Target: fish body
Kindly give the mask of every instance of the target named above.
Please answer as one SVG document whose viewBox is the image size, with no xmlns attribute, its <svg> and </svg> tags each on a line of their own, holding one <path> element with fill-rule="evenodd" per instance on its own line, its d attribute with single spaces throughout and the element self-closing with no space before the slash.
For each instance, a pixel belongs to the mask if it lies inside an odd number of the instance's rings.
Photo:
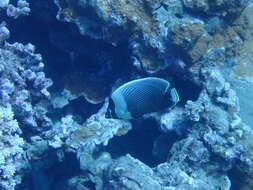
<svg viewBox="0 0 253 190">
<path fill-rule="evenodd" d="M 159 78 L 153 77 L 146 77 L 148 78 L 137 79 L 126 83 L 121 86 L 114 91 L 111 95 L 109 100 L 109 104 L 106 115 L 107 118 L 112 118 L 125 119 L 127 120 L 137 118 L 147 113 L 156 112 L 167 107 L 171 107 L 175 105 L 179 101 L 179 97 L 177 92 L 175 88 L 172 88 L 170 84 L 167 80 Z"/>
</svg>

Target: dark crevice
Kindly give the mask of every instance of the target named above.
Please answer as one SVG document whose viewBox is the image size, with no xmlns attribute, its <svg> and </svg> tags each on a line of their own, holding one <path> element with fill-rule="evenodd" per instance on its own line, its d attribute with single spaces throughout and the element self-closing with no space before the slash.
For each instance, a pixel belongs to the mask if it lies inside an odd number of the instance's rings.
<svg viewBox="0 0 253 190">
<path fill-rule="evenodd" d="M 156 159 L 159 164 L 162 163 L 166 162 L 168 158 L 169 152 L 172 147 L 174 143 L 184 138 L 184 136 L 180 136 L 174 131 L 170 132 L 172 133 L 164 134 L 164 133 L 159 136 L 155 141 L 154 143 L 153 152 L 152 150 L 153 155 Z"/>
<path fill-rule="evenodd" d="M 76 155 L 72 153 L 70 153 L 66 155 L 63 161 L 56 164 L 52 165 L 52 167 L 48 168 L 45 170 L 45 174 L 50 178 L 52 182 L 51 189 L 59 189 L 59 184 L 63 184 L 61 183 L 71 178 L 72 177 L 79 175 L 81 171 L 80 170 L 79 161 L 76 159 Z"/>
<path fill-rule="evenodd" d="M 201 91 L 201 87 L 195 84 L 190 80 L 188 75 L 176 62 L 174 63 L 172 62 L 170 66 L 165 70 L 160 71 L 157 75 L 162 78 L 166 78 L 167 76 L 171 77 L 167 80 L 169 80 L 172 86 L 176 88 L 180 97 L 180 102 L 176 105 L 180 106 L 184 106 L 187 101 L 189 100 L 196 101 L 198 98 Z"/>
<path fill-rule="evenodd" d="M 175 77 L 175 78 L 174 82 L 180 96 L 180 101 L 178 105 L 184 106 L 188 100 L 196 101 L 198 98 L 201 91 L 201 88 L 188 79 L 187 79 L 183 77 Z"/>
<path fill-rule="evenodd" d="M 80 175 L 80 168 L 78 160 L 76 159 L 76 155 L 72 153 L 68 153 L 64 155 L 64 159 L 60 162 L 57 158 L 56 152 L 54 151 L 48 152 L 47 160 L 34 160 L 30 161 L 30 165 L 31 167 L 29 171 L 26 171 L 26 175 L 22 178 L 22 183 L 17 186 L 16 189 L 19 190 L 23 190 L 28 188 L 30 190 L 52 190 L 65 189 L 64 184 L 72 177 L 74 177 Z"/>
<path fill-rule="evenodd" d="M 230 190 L 239 190 L 243 187 L 240 187 L 244 184 L 242 183 L 245 183 L 245 175 L 241 173 L 243 172 L 238 171 L 238 169 L 234 168 L 233 168 L 232 169 L 228 171 L 228 176 L 231 182 L 231 186 Z"/>
<path fill-rule="evenodd" d="M 172 145 L 178 137 L 174 132 L 160 140 L 156 145 L 162 146 L 163 150 L 162 150 L 157 147 L 155 151 L 161 151 L 162 154 L 158 157 L 153 151 L 154 146 L 154 142 L 161 136 L 161 133 L 158 126 L 156 121 L 152 119 L 140 119 L 133 122 L 133 129 L 123 136 L 115 137 L 109 141 L 108 147 L 105 147 L 105 151 L 109 152 L 113 158 L 118 158 L 124 155 L 129 154 L 135 158 L 139 159 L 141 161 L 151 167 L 154 167 L 165 160 L 166 160 L 168 151 Z"/>
<path fill-rule="evenodd" d="M 106 151 L 107 151 L 111 154 L 113 158 L 117 158 L 123 155 L 128 154 L 129 154 L 135 158 L 136 158 L 148 165 L 153 167 L 153 166 L 157 165 L 157 163 L 152 154 L 153 144 L 154 140 L 160 135 L 156 122 L 152 120 L 144 120 L 142 121 L 138 120 L 140 121 L 135 121 L 133 124 L 134 128 L 125 135 L 124 136 L 116 137 L 110 140 L 108 146 L 106 147 Z"/>
<path fill-rule="evenodd" d="M 96 190 L 95 184 L 93 182 L 89 181 L 86 182 L 82 184 L 90 190 Z"/>
<path fill-rule="evenodd" d="M 72 118 L 80 124 L 83 124 L 85 121 L 87 119 L 92 115 L 98 112 L 98 110 L 102 107 L 102 103 L 100 104 L 96 104 L 94 105 L 87 102 L 84 97 L 79 97 L 79 98 L 72 100 L 69 104 L 64 107 L 60 109 L 54 109 L 52 108 L 53 111 L 49 113 L 50 118 L 54 118 L 55 121 L 59 121 L 61 117 L 63 117 L 68 114 L 70 114 L 74 116 L 74 118 Z"/>
</svg>

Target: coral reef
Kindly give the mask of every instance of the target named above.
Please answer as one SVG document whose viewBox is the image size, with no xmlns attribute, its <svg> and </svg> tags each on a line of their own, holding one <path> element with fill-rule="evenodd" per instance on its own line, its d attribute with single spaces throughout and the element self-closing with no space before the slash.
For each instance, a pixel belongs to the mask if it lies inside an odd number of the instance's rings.
<svg viewBox="0 0 253 190">
<path fill-rule="evenodd" d="M 81 96 L 85 97 L 85 99 L 89 102 L 93 104 L 97 104 L 103 102 L 107 94 L 106 84 L 104 80 L 98 79 L 91 79 L 89 78 L 84 74 L 73 73 L 73 74 L 66 78 L 65 86 L 65 89 L 72 93 L 72 98 L 70 99 L 74 99 Z M 82 83 L 79 82 L 80 78 L 82 78 Z"/>
<path fill-rule="evenodd" d="M 1 189 L 15 189 L 16 184 L 21 183 L 21 178 L 23 174 L 22 169 L 28 168 L 25 159 L 25 150 L 24 152 L 25 143 L 24 136 L 30 137 L 29 132 L 25 134 L 22 132 L 25 127 L 29 131 L 40 131 L 49 126 L 51 121 L 46 115 L 46 108 L 39 102 L 49 98 L 50 94 L 47 90 L 48 87 L 52 85 L 52 81 L 46 78 L 43 72 L 44 65 L 40 54 L 35 54 L 35 47 L 31 44 L 24 45 L 20 43 L 9 44 L 6 40 L 10 37 L 10 33 L 4 22 L 0 26 L 0 71 L 1 75 L 0 82 L 0 111 L 1 119 L 0 123 L 1 132 L 1 164 L 0 168 L 1 174 L 1 181 L 0 185 Z M 21 15 L 25 15 L 29 12 L 28 3 L 25 1 L 18 1 L 17 8 L 5 1 L 1 1 L 1 8 L 7 8 L 7 15 L 16 18 Z"/>
<path fill-rule="evenodd" d="M 199 74 L 199 78 L 202 78 L 203 89 L 199 96 L 198 100 L 196 102 L 188 101 L 186 105 L 186 114 L 192 121 L 196 122 L 191 130 L 192 134 L 197 138 L 200 138 L 209 148 L 212 153 L 223 159 L 226 164 L 223 165 L 223 169 L 228 170 L 232 167 L 238 168 L 244 175 L 245 180 L 244 185 L 248 183 L 247 179 L 251 178 L 252 174 L 251 172 L 252 168 L 252 156 L 249 152 L 249 148 L 252 147 L 250 140 L 252 138 L 253 132 L 252 128 L 246 125 L 239 116 L 239 100 L 231 86 L 224 78 L 220 72 L 213 66 L 208 65 L 201 68 Z M 202 61 L 208 64 L 209 57 L 212 57 L 214 51 L 210 51 Z M 234 166 L 232 165 L 239 160 L 241 164 Z M 216 62 L 213 62 L 213 65 L 220 65 Z"/>
<path fill-rule="evenodd" d="M 59 148 L 64 145 L 64 146 L 77 151 L 82 147 L 85 147 L 87 152 L 92 152 L 97 146 L 102 145 L 106 146 L 111 138 L 115 135 L 119 136 L 125 134 L 132 128 L 130 123 L 127 121 L 116 120 L 110 119 L 105 119 L 105 114 L 108 104 L 107 100 L 104 105 L 98 112 L 87 119 L 85 123 L 80 125 L 74 121 L 71 115 L 69 115 L 61 119 L 61 122 L 55 123 L 55 124 L 50 131 L 48 131 L 46 135 L 49 140 L 49 145 L 55 148 Z"/>
<path fill-rule="evenodd" d="M 160 25 L 165 23 L 167 20 L 163 23 L 158 24 L 157 20 L 164 18 L 161 11 L 165 11 L 166 14 L 171 15 L 170 17 L 179 12 L 182 8 L 180 3 L 175 1 L 171 2 L 167 1 L 163 3 L 173 8 L 168 11 L 164 9 L 158 10 L 161 5 L 161 1 L 139 1 L 135 0 L 130 2 L 124 0 L 120 1 L 103 1 L 91 2 L 79 0 L 77 2 L 57 0 L 55 1 L 59 8 L 57 19 L 75 23 L 78 27 L 82 35 L 88 35 L 95 39 L 102 39 L 116 45 L 125 41 L 127 41 L 132 52 L 134 63 L 141 66 L 145 71 L 154 72 L 166 66 L 163 60 L 167 56 L 164 55 L 166 47 L 166 41 L 162 38 L 166 38 L 167 29 L 166 29 Z M 156 17 L 152 17 L 153 14 L 157 15 Z"/>
<path fill-rule="evenodd" d="M 210 42 L 210 36 L 206 33 L 204 29 L 204 25 L 203 21 L 199 20 L 195 20 L 188 18 L 184 18 L 186 19 L 183 19 L 178 23 L 174 25 L 172 29 L 170 34 L 170 38 L 172 42 L 172 45 L 184 52 L 185 56 L 192 62 L 196 62 L 206 51 L 209 47 L 208 46 Z"/>
<path fill-rule="evenodd" d="M 224 189 L 228 190 L 231 186 L 231 183 L 228 177 L 222 173 L 218 172 L 220 169 L 219 163 L 212 162 L 210 158 L 211 156 L 207 148 L 205 147 L 203 142 L 192 137 L 189 137 L 174 144 L 170 152 L 171 156 L 169 157 L 168 162 L 158 165 L 155 169 L 155 171 L 162 180 L 162 184 L 172 190 L 177 189 L 183 190 L 190 189 Z"/>
<path fill-rule="evenodd" d="M 247 103 L 250 98 L 249 95 L 252 94 L 252 84 L 253 86 L 252 77 L 252 62 L 252 58 L 253 58 L 251 53 L 253 48 L 252 43 L 253 39 L 252 30 L 253 25 L 251 17 L 253 13 L 253 6 L 251 2 L 251 5 L 245 8 L 241 15 L 237 18 L 233 24 L 233 28 L 243 40 L 240 51 L 237 53 L 236 58 L 237 59 L 232 69 L 232 72 L 227 76 L 227 80 L 229 80 L 232 86 L 235 90 L 239 98 L 240 106 L 241 110 L 240 114 L 244 122 L 251 126 L 253 126 L 252 114 L 251 110 L 252 110 L 251 104 Z"/>
<path fill-rule="evenodd" d="M 29 14 L 30 11 L 29 4 L 26 0 L 19 0 L 17 1 L 17 5 L 15 7 L 14 5 L 9 3 L 9 0 L 4 0 L 0 2 L 0 8 L 6 9 L 7 15 L 10 17 L 17 18 L 21 16 L 25 16 Z"/>
<path fill-rule="evenodd" d="M 46 78 L 43 71 L 44 65 L 42 58 L 40 54 L 34 54 L 35 48 L 32 44 L 23 45 L 19 43 L 9 44 L 8 42 L 2 41 L 2 46 L 0 50 L 1 58 L 0 56 L 1 70 L 1 105 L 6 106 L 11 105 L 16 117 L 20 123 L 23 123 L 23 127 L 29 127 L 34 130 L 43 130 L 43 126 L 46 127 L 50 125 L 50 119 L 46 115 L 46 110 L 40 101 L 44 99 L 45 100 L 50 97 L 50 93 L 46 89 L 52 85 L 52 80 Z M 1 39 L 6 40 L 9 35 L 9 31 L 3 24 L 1 30 Z M 38 127 L 38 122 L 41 124 Z"/>
<path fill-rule="evenodd" d="M 81 190 L 95 189 L 100 190 L 151 190 L 155 189 L 168 190 L 244 190 L 253 189 L 252 179 L 253 175 L 253 144 L 252 93 L 253 59 L 252 55 L 253 45 L 253 0 L 211 0 L 131 0 L 98 0 L 94 1 L 76 0 L 41 0 L 28 2 L 20 0 L 15 4 L 8 0 L 0 0 L 1 17 L 4 21 L 0 25 L 0 189 L 7 190 L 57 189 L 68 190 L 74 189 Z M 109 93 L 123 82 L 146 76 L 158 76 L 170 80 L 181 96 L 181 102 L 174 108 L 146 115 L 139 119 L 128 121 L 105 118 Z M 32 30 L 37 26 L 28 27 L 31 21 L 44 26 L 36 30 Z M 146 138 L 140 138 L 141 133 L 153 133 Z M 151 162 L 146 161 L 145 151 L 149 152 Z M 142 150 L 135 149 L 136 143 L 142 145 Z M 44 54 L 35 53 L 35 46 Z M 10 35 L 9 29 L 15 31 L 15 35 Z M 26 28 L 24 33 L 18 27 Z M 19 40 L 32 43 L 18 43 Z M 153 130 L 145 130 L 150 126 Z"/>
<path fill-rule="evenodd" d="M 227 18 L 228 19 L 234 18 L 238 16 L 243 10 L 247 5 L 250 0 L 243 1 L 239 0 L 235 0 L 227 1 L 225 0 L 210 2 L 207 0 L 183 0 L 184 6 L 191 11 L 196 12 L 201 12 L 210 15 L 215 15 Z"/>
<path fill-rule="evenodd" d="M 0 177 L 1 181 L 0 184 L 0 188 L 4 190 L 14 190 L 16 185 L 20 183 L 22 175 L 21 170 L 25 168 L 26 164 L 23 156 L 25 152 L 24 149 L 24 142 L 22 137 L 20 137 L 21 133 L 22 133 L 20 129 L 17 121 L 13 118 L 14 114 L 10 105 L 7 107 L 0 106 L 0 148 L 1 152 L 0 157 L 0 171 L 1 175 Z"/>
<path fill-rule="evenodd" d="M 21 169 L 27 167 L 25 160 L 25 154 L 24 147 L 25 143 L 23 136 L 30 137 L 29 132 L 23 134 L 21 129 L 27 129 L 27 131 L 39 131 L 44 130 L 45 127 L 49 127 L 51 120 L 46 115 L 46 110 L 40 102 L 49 98 L 50 94 L 47 90 L 48 87 L 52 85 L 52 81 L 46 78 L 43 69 L 44 65 L 40 54 L 34 54 L 35 48 L 32 44 L 25 45 L 18 43 L 11 44 L 6 41 L 11 34 L 3 22 L 0 27 L 0 66 L 1 70 L 0 87 L 0 124 L 1 132 L 0 130 L 1 142 L 1 163 L 0 167 L 1 175 L 1 181 L 0 183 L 1 189 L 15 189 L 15 185 L 20 183 L 22 174 Z"/>
<path fill-rule="evenodd" d="M 114 161 L 107 170 L 106 181 L 109 181 L 107 185 L 106 183 L 104 189 L 126 189 L 124 190 L 136 189 L 140 190 L 141 189 L 161 189 L 161 184 L 160 180 L 155 174 L 152 169 L 147 166 L 139 161 L 133 158 L 129 155 L 126 155 L 126 156 Z"/>
</svg>

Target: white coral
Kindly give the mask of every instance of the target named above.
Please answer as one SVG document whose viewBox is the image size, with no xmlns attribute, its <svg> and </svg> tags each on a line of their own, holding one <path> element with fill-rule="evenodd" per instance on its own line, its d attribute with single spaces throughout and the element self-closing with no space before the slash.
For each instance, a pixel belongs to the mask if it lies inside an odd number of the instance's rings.
<svg viewBox="0 0 253 190">
<path fill-rule="evenodd" d="M 12 111 L 12 109 L 10 105 L 7 106 L 9 107 L 4 107 L 0 106 L 0 127 L 1 131 L 0 136 L 0 152 L 1 150 L 0 159 L 0 169 L 1 173 L 0 180 L 0 185 L 1 189 L 15 190 L 14 189 L 16 183 L 15 179 L 15 174 L 17 170 L 17 164 L 21 165 L 20 164 L 22 161 L 22 156 L 24 151 L 23 148 L 24 142 L 22 138 L 18 135 L 20 131 L 18 123 L 13 119 L 14 115 Z"/>
</svg>

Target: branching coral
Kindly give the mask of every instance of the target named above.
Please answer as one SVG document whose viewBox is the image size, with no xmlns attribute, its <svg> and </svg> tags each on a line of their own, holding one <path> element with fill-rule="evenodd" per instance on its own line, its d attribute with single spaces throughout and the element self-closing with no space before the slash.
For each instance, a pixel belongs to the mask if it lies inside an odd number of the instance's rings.
<svg viewBox="0 0 253 190">
<path fill-rule="evenodd" d="M 0 188 L 4 190 L 14 190 L 16 185 L 20 183 L 22 174 L 20 170 L 25 167 L 24 157 L 24 148 L 23 150 L 24 143 L 23 138 L 20 137 L 21 131 L 19 127 L 18 123 L 14 118 L 14 114 L 11 108 L 11 104 L 4 108 L 1 104 L 0 109 L 0 152 L 1 150 L 0 159 Z"/>
<path fill-rule="evenodd" d="M 26 167 L 24 156 L 24 139 L 21 137 L 22 133 L 21 129 L 28 128 L 28 130 L 34 130 L 39 131 L 44 129 L 42 128 L 50 125 L 50 120 L 46 115 L 45 109 L 38 104 L 42 100 L 46 100 L 50 95 L 46 88 L 52 85 L 52 81 L 46 78 L 43 71 L 44 65 L 40 54 L 34 54 L 35 48 L 32 44 L 25 45 L 18 43 L 11 44 L 6 41 L 11 34 L 3 22 L 0 26 L 0 147 L 1 151 L 0 160 L 0 188 L 4 190 L 14 190 L 16 185 L 20 183 L 22 174 L 21 169 Z"/>
<path fill-rule="evenodd" d="M 18 43 L 10 44 L 7 42 L 2 42 L 2 46 L 0 50 L 0 65 L 1 69 L 0 88 L 0 100 L 2 105 L 5 106 L 11 104 L 15 113 L 15 117 L 17 117 L 19 121 L 22 121 L 27 127 L 30 126 L 39 129 L 37 122 L 42 122 L 45 127 L 48 126 L 50 121 L 45 114 L 46 111 L 41 111 L 45 108 L 38 104 L 39 100 L 47 99 L 50 95 L 46 89 L 52 85 L 52 81 L 46 78 L 43 70 L 44 66 L 41 55 L 34 53 L 35 49 L 33 45 L 29 44 L 25 45 Z M 1 31 L 1 39 L 4 40 L 8 38 L 9 32 L 6 27 L 2 24 Z"/>
<path fill-rule="evenodd" d="M 57 148 L 61 147 L 63 145 L 69 147 L 70 150 L 73 149 L 76 151 L 83 147 L 91 152 L 99 145 L 104 145 L 105 147 L 108 143 L 108 141 L 116 135 L 121 135 L 125 133 L 131 129 L 131 124 L 127 121 L 116 120 L 110 119 L 106 119 L 105 116 L 106 109 L 108 105 L 107 101 L 103 106 L 99 111 L 99 112 L 91 116 L 85 123 L 81 125 L 76 123 L 70 115 L 63 118 L 61 122 L 55 124 L 52 130 L 48 131 L 46 135 L 49 141 L 49 143 L 52 147 Z"/>
<path fill-rule="evenodd" d="M 24 16 L 29 14 L 30 11 L 29 4 L 26 0 L 18 0 L 17 2 L 17 6 L 15 6 L 9 3 L 9 0 L 2 0 L 0 3 L 0 8 L 3 8 L 7 10 L 7 15 L 14 18 L 17 18 L 22 15 Z"/>
</svg>

